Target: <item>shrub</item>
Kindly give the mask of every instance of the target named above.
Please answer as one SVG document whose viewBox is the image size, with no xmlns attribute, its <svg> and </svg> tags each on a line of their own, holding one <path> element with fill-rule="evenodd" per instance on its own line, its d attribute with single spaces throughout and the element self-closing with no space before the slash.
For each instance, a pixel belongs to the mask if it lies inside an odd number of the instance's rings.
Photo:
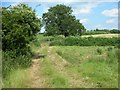
<svg viewBox="0 0 120 90">
<path fill-rule="evenodd" d="M 101 55 L 102 53 L 102 49 L 98 48 L 97 51 L 97 53 Z"/>
<path fill-rule="evenodd" d="M 64 46 L 64 42 L 59 40 L 60 41 L 54 41 L 49 44 L 49 46 L 54 46 L 55 45 L 60 46 Z"/>
<path fill-rule="evenodd" d="M 2 74 L 4 79 L 10 72 L 10 71 L 15 69 L 19 67 L 23 68 L 27 67 L 31 65 L 31 55 L 30 54 L 26 55 L 22 55 L 16 56 L 16 53 L 12 51 L 8 51 L 6 52 L 2 52 L 2 58 L 3 56 L 2 61 Z"/>
<path fill-rule="evenodd" d="M 84 38 L 78 37 L 66 37 L 68 38 L 64 38 L 58 39 L 60 40 L 55 39 L 49 44 L 52 46 L 60 46 L 58 45 L 65 46 L 113 46 L 117 45 L 120 46 L 118 45 L 120 41 L 118 38 L 98 38 L 88 37 Z"/>
<path fill-rule="evenodd" d="M 112 49 L 112 47 L 108 47 L 108 49 L 106 50 L 111 51 Z"/>
<path fill-rule="evenodd" d="M 36 39 L 32 42 L 36 47 L 40 47 L 40 41 L 37 39 Z"/>
<path fill-rule="evenodd" d="M 3 78 L 12 70 L 10 69 L 14 69 L 18 67 L 25 67 L 30 65 L 31 61 L 31 55 L 32 55 L 29 43 L 34 40 L 37 33 L 40 31 L 41 26 L 41 22 L 40 20 L 35 13 L 35 10 L 32 10 L 32 8 L 25 4 L 18 4 L 18 5 L 11 7 L 6 8 L 2 8 L 2 42 L 3 58 L 2 63 L 3 63 L 2 67 L 3 71 Z M 40 45 L 36 42 L 38 41 L 34 41 L 35 45 Z"/>
<path fill-rule="evenodd" d="M 20 53 L 24 53 L 24 52 L 20 50 L 24 49 L 29 46 L 30 41 L 34 40 L 35 35 L 40 31 L 41 23 L 40 19 L 38 19 L 35 13 L 36 12 L 32 10 L 32 8 L 25 4 L 19 4 L 11 8 L 3 8 L 2 11 L 2 47 L 3 45 L 2 49 L 3 51 L 16 50 Z"/>
</svg>

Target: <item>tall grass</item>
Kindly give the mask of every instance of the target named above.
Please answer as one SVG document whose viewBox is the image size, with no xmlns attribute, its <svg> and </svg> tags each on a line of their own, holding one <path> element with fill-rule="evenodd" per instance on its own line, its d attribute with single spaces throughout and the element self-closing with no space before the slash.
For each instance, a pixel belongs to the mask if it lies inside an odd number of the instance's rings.
<svg viewBox="0 0 120 90">
<path fill-rule="evenodd" d="M 16 69 L 12 70 L 11 71 L 7 77 L 3 80 L 4 85 L 2 86 L 5 88 L 24 88 L 28 87 L 29 80 L 30 80 L 29 74 L 27 70 L 19 68 L 20 69 Z"/>
<path fill-rule="evenodd" d="M 72 64 L 67 68 L 73 73 L 75 73 L 79 75 L 77 76 L 82 76 L 83 78 L 87 78 L 88 81 L 92 81 L 94 84 L 94 86 L 99 87 L 107 88 L 108 87 L 114 87 L 114 88 L 118 87 L 118 54 L 115 53 L 118 53 L 117 49 L 113 47 L 111 48 L 113 49 L 109 50 L 110 47 L 104 47 L 92 46 L 86 47 L 70 46 L 66 47 L 62 46 L 60 47 L 55 47 L 56 51 L 58 54 L 59 55 L 70 63 Z M 98 49 L 100 49 L 101 50 L 99 54 L 97 50 Z M 102 50 L 102 54 L 101 52 Z"/>
<path fill-rule="evenodd" d="M 40 42 L 38 38 L 37 38 L 33 41 L 32 41 L 28 47 L 32 47 L 30 48 L 26 48 L 22 50 L 21 50 L 23 54 L 19 53 L 17 55 L 17 50 L 19 49 L 17 49 L 14 51 L 10 51 L 2 52 L 2 57 L 3 55 L 2 62 L 2 70 L 3 74 L 2 72 L 3 77 L 4 87 L 28 87 L 26 86 L 28 81 L 29 79 L 30 81 L 28 72 L 24 71 L 28 69 L 27 68 L 31 66 L 32 62 L 31 63 L 32 59 L 32 55 L 34 55 L 34 54 L 39 47 L 40 49 Z M 25 55 L 24 53 L 25 51 Z"/>
<path fill-rule="evenodd" d="M 20 67 L 25 68 L 30 66 L 31 64 L 31 56 L 29 55 L 21 55 L 17 56 L 16 57 L 15 52 L 9 51 L 7 52 L 3 52 L 2 55 L 3 56 L 2 61 L 2 69 L 3 79 L 8 75 L 10 74 L 11 70 L 12 70 L 16 69 Z"/>
</svg>

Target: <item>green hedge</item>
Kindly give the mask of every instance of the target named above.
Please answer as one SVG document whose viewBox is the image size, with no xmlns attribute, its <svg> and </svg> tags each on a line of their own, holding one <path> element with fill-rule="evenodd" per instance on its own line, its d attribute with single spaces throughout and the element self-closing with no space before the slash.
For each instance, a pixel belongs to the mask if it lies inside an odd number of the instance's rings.
<svg viewBox="0 0 120 90">
<path fill-rule="evenodd" d="M 63 38 L 60 40 L 55 40 L 50 43 L 50 46 L 115 46 L 120 44 L 120 39 L 116 38 L 98 38 L 88 37 L 84 38 L 76 37 L 69 37 L 65 38 L 63 40 Z"/>
<path fill-rule="evenodd" d="M 2 74 L 4 79 L 8 74 L 9 76 L 10 71 L 15 69 L 18 68 L 25 68 L 30 66 L 31 64 L 31 59 L 32 61 L 31 57 L 31 54 L 29 53 L 25 55 L 18 55 L 20 56 L 16 55 L 16 52 L 14 51 L 8 51 L 4 52 L 3 50 L 2 55 Z"/>
</svg>

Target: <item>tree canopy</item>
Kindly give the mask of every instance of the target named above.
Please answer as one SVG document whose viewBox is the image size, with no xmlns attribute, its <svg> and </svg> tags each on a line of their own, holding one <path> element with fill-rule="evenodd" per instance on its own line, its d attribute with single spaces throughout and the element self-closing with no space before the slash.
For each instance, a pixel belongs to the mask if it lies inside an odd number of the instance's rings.
<svg viewBox="0 0 120 90">
<path fill-rule="evenodd" d="M 48 12 L 44 13 L 42 17 L 43 18 L 43 22 L 45 26 L 45 33 L 48 35 L 64 35 L 65 37 L 71 35 L 81 35 L 82 33 L 85 29 L 85 28 L 79 20 L 78 21 L 74 15 L 72 15 L 73 9 L 72 11 L 71 7 L 60 4 L 61 5 L 57 5 L 53 7 L 52 6 L 49 10 L 48 8 Z"/>
<path fill-rule="evenodd" d="M 2 9 L 2 45 L 3 51 L 9 50 L 13 50 L 17 49 L 18 53 L 20 50 L 20 52 L 27 47 L 28 47 L 29 42 L 33 40 L 35 35 L 36 35 L 36 33 L 40 31 L 41 26 L 41 22 L 39 18 L 37 18 L 37 17 L 34 10 L 32 10 L 32 8 L 25 4 L 19 4 L 13 7 L 3 8 Z"/>
</svg>

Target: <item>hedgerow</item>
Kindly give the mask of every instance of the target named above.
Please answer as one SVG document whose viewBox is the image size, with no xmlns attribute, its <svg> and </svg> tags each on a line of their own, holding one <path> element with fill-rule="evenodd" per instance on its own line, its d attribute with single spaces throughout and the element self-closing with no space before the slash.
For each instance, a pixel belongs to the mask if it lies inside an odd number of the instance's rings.
<svg viewBox="0 0 120 90">
<path fill-rule="evenodd" d="M 103 38 L 97 37 L 99 38 L 89 37 L 84 38 L 78 37 L 69 37 L 59 40 L 52 41 L 50 44 L 50 46 L 115 46 L 120 44 L 120 39 L 118 38 Z"/>
</svg>

